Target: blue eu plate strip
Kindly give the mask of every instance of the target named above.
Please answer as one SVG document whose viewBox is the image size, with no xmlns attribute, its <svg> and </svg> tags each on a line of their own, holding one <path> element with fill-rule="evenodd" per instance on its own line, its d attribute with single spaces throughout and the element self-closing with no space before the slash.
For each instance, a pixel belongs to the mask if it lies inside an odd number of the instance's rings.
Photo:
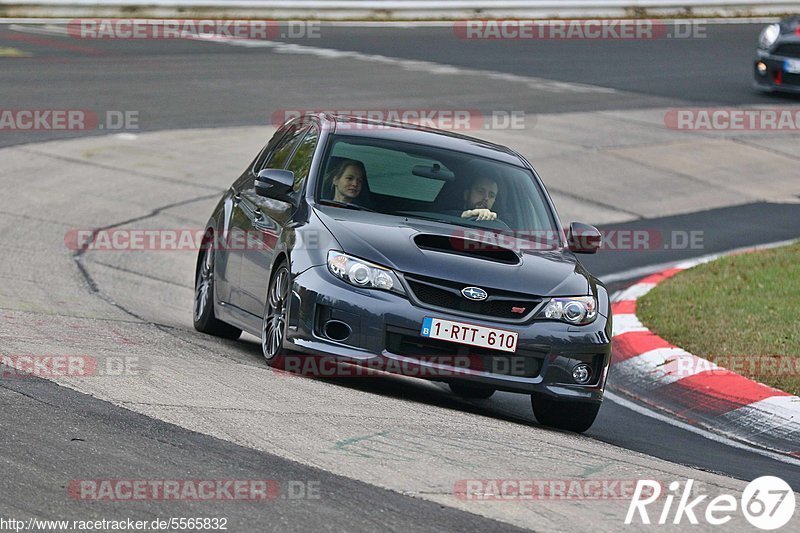
<svg viewBox="0 0 800 533">
<path fill-rule="evenodd" d="M 432 324 L 432 318 L 428 317 L 426 317 L 423 321 L 421 329 L 421 335 L 427 337 L 429 337 L 431 332 Z"/>
</svg>

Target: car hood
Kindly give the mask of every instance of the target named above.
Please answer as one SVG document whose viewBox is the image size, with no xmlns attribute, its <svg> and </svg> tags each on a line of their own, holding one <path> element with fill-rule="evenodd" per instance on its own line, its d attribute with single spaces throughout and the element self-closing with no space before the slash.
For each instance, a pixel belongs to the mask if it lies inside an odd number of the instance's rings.
<svg viewBox="0 0 800 533">
<path fill-rule="evenodd" d="M 472 231 L 468 228 L 444 223 L 329 207 L 315 209 L 320 219 L 341 246 L 343 252 L 388 267 L 405 274 L 416 274 L 459 282 L 464 284 L 543 296 L 585 295 L 590 293 L 589 275 L 571 252 L 564 249 L 507 251 L 505 259 L 510 259 L 509 253 L 514 255 L 514 261 L 498 261 L 468 252 L 441 249 L 434 246 L 420 247 L 420 243 L 454 242 L 466 235 L 495 235 L 484 230 Z"/>
</svg>

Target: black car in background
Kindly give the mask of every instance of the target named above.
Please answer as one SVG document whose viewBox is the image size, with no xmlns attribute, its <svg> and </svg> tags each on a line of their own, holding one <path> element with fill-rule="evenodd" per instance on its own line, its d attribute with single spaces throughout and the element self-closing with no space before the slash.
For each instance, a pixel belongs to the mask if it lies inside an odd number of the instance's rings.
<svg viewBox="0 0 800 533">
<path fill-rule="evenodd" d="M 800 16 L 795 16 L 767 26 L 760 34 L 756 60 L 754 66 L 755 87 L 765 91 L 776 91 L 800 93 Z"/>
<path fill-rule="evenodd" d="M 283 125 L 247 169 L 224 194 L 208 221 L 204 244 L 197 261 L 194 324 L 198 331 L 234 339 L 244 330 L 260 337 L 267 364 L 289 367 L 290 358 L 324 357 L 349 367 L 373 368 L 446 382 L 457 395 L 486 399 L 496 390 L 530 394 L 535 415 L 542 424 L 582 432 L 592 425 L 602 402 L 611 356 L 611 311 L 606 287 L 584 269 L 575 254 L 596 252 L 601 236 L 594 227 L 574 223 L 565 235 L 543 183 L 525 158 L 507 148 L 464 136 L 406 124 L 373 122 L 359 118 L 310 113 Z"/>
</svg>

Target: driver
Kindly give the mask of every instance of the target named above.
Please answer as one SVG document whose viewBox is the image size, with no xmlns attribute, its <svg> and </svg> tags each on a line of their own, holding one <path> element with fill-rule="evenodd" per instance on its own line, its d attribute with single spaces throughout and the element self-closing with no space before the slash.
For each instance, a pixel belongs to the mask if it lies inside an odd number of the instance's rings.
<svg viewBox="0 0 800 533">
<path fill-rule="evenodd" d="M 470 182 L 470 186 L 464 191 L 464 211 L 459 215 L 463 218 L 475 218 L 480 221 L 485 220 L 496 220 L 497 214 L 491 210 L 497 198 L 498 190 L 498 184 L 496 180 L 490 177 L 476 177 Z"/>
</svg>

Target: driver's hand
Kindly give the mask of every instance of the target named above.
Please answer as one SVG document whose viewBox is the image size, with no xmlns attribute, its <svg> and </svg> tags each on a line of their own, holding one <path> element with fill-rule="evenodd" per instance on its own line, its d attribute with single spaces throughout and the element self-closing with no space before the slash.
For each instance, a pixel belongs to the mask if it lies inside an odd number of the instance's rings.
<svg viewBox="0 0 800 533">
<path fill-rule="evenodd" d="M 488 209 L 484 208 L 478 208 L 464 211 L 461 216 L 463 218 L 471 218 L 476 217 L 478 221 L 489 220 L 494 220 L 497 218 L 497 214 Z"/>
</svg>

